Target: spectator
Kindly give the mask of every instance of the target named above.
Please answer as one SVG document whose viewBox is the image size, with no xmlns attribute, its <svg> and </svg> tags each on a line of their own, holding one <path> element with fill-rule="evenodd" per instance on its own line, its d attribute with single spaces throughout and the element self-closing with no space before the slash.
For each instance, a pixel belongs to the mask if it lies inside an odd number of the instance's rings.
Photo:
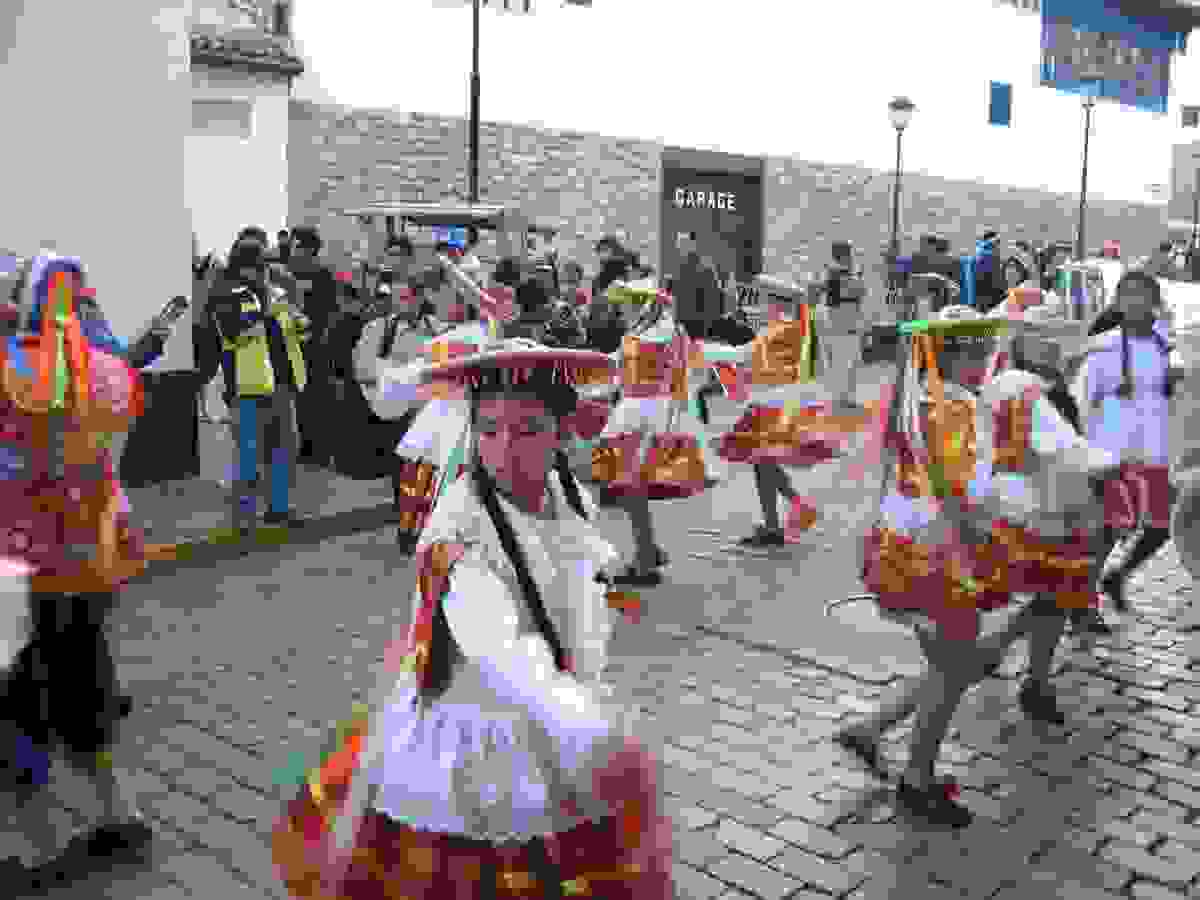
<svg viewBox="0 0 1200 900">
<path fill-rule="evenodd" d="M 999 236 L 996 231 L 987 231 L 976 245 L 975 253 L 964 260 L 967 269 L 964 273 L 964 290 L 969 292 L 965 305 L 973 306 L 982 313 L 987 313 L 1006 299 L 1008 291 L 1001 265 L 997 262 L 997 255 L 1000 245 Z"/>
<path fill-rule="evenodd" d="M 415 248 L 411 239 L 407 234 L 391 235 L 385 248 L 386 276 L 384 280 L 394 287 L 399 284 L 407 283 L 412 276 L 415 263 Z"/>
<path fill-rule="evenodd" d="M 838 404 L 843 410 L 855 407 L 856 376 L 861 360 L 861 341 L 859 335 L 863 327 L 862 302 L 865 297 L 865 288 L 860 277 L 853 271 L 853 247 L 848 241 L 835 241 L 832 246 L 832 264 L 827 268 L 824 285 L 829 331 L 825 341 L 831 364 Z"/>
<path fill-rule="evenodd" d="M 1146 271 L 1156 277 L 1163 278 L 1171 278 L 1173 274 L 1173 267 L 1174 245 L 1169 239 L 1161 242 L 1147 264 Z"/>
<path fill-rule="evenodd" d="M 592 282 L 591 299 L 586 324 L 589 346 L 603 352 L 613 352 L 619 347 L 625 331 L 624 313 L 618 306 L 607 299 L 606 292 L 614 282 L 627 279 L 629 275 L 628 256 L 615 238 L 610 236 L 601 239 L 594 248 L 600 260 L 600 270 Z"/>
<path fill-rule="evenodd" d="M 629 256 L 614 237 L 608 236 L 601 239 L 595 246 L 595 250 L 600 262 L 600 270 L 593 282 L 592 287 L 593 299 L 602 298 L 607 289 L 614 281 L 629 279 Z"/>
<path fill-rule="evenodd" d="M 1023 261 L 1013 255 L 1004 262 L 1003 269 L 1004 282 L 1009 290 L 1021 286 L 1030 279 L 1030 273 Z"/>
<path fill-rule="evenodd" d="M 927 234 L 921 237 L 919 250 L 913 256 L 912 274 L 917 275 L 930 273 L 934 271 L 932 267 L 935 256 L 938 237 L 932 234 Z"/>
<path fill-rule="evenodd" d="M 720 289 L 715 272 L 710 265 L 699 258 L 696 232 L 679 234 L 677 245 L 682 258 L 674 292 L 674 303 L 677 320 L 692 339 L 705 339 L 721 312 L 723 305 Z"/>
<path fill-rule="evenodd" d="M 504 338 L 525 338 L 541 342 L 551 320 L 550 295 L 542 281 L 536 278 L 530 278 L 520 283 L 515 293 L 515 300 L 519 313 L 516 320 L 504 324 L 503 334 Z"/>
<path fill-rule="evenodd" d="M 574 305 L 576 301 L 576 293 L 582 286 L 584 278 L 584 271 L 580 264 L 572 260 L 568 260 L 561 265 L 560 283 L 561 287 L 561 297 Z"/>
<path fill-rule="evenodd" d="M 234 247 L 246 240 L 252 240 L 261 244 L 265 248 L 268 244 L 268 236 L 266 231 L 259 226 L 247 226 L 242 229 L 235 240 Z"/>
<path fill-rule="evenodd" d="M 277 232 L 275 252 L 274 255 L 277 262 L 284 266 L 289 264 L 291 252 L 291 233 L 286 229 L 281 229 Z"/>
<path fill-rule="evenodd" d="M 229 259 L 227 281 L 210 300 L 213 320 L 222 341 L 226 404 L 233 414 L 236 443 L 237 488 L 234 493 L 234 526 L 245 535 L 256 517 L 259 455 L 255 447 L 270 448 L 268 524 L 303 525 L 289 505 L 295 449 L 295 398 L 307 380 L 301 343 L 307 339 L 307 321 L 286 305 L 272 299 L 267 280 L 266 245 L 256 240 L 244 239 L 235 245 Z"/>
<path fill-rule="evenodd" d="M 299 226 L 292 231 L 290 242 L 290 272 L 295 280 L 297 304 L 310 322 L 310 338 L 304 346 L 307 384 L 297 399 L 297 422 L 299 434 L 298 462 L 324 466 L 330 462 L 332 455 L 327 428 L 323 427 L 332 399 L 329 364 L 326 352 L 325 336 L 337 308 L 338 289 L 334 273 L 318 259 L 324 243 L 314 226 Z"/>
</svg>

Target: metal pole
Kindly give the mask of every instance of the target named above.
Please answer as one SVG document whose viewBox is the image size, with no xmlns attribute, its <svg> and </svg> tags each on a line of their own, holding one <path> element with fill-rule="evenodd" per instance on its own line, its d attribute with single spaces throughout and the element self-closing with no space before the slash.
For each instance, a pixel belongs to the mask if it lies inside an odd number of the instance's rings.
<svg viewBox="0 0 1200 900">
<path fill-rule="evenodd" d="M 480 127 L 480 84 L 479 61 L 480 26 L 480 10 L 481 0 L 473 0 L 472 8 L 473 24 L 472 69 L 470 81 L 470 100 L 469 175 L 469 201 L 474 204 L 479 202 L 479 149 Z"/>
<path fill-rule="evenodd" d="M 894 305 L 898 303 L 898 293 L 900 285 L 900 279 L 898 271 L 899 243 L 899 210 L 900 194 L 902 129 L 897 129 L 896 156 L 896 166 L 893 193 L 893 201 L 891 237 L 889 249 L 888 298 L 889 303 Z M 896 306 L 897 314 L 903 317 L 903 312 Z"/>
<path fill-rule="evenodd" d="M 1088 98 L 1085 103 L 1084 137 L 1080 197 L 1076 251 L 1076 259 L 1082 261 L 1085 257 L 1085 225 L 1087 186 L 1090 123 L 1093 104 L 1092 98 Z"/>
<path fill-rule="evenodd" d="M 1200 240 L 1200 168 L 1197 168 L 1193 191 L 1193 218 L 1192 247 L 1195 248 Z"/>
<path fill-rule="evenodd" d="M 902 129 L 897 129 L 896 156 L 896 167 L 893 196 L 893 212 L 891 242 L 891 252 L 894 257 L 899 255 L 899 238 L 898 234 L 899 224 L 900 183 L 901 177 L 901 155 Z"/>
</svg>

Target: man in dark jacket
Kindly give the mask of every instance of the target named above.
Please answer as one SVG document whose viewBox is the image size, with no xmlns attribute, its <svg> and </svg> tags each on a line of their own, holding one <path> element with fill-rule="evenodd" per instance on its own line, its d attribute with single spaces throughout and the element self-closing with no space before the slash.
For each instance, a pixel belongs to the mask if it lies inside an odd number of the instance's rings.
<svg viewBox="0 0 1200 900">
<path fill-rule="evenodd" d="M 299 305 L 310 322 L 310 340 L 303 346 L 308 379 L 304 391 L 297 397 L 297 423 L 300 441 L 297 461 L 323 466 L 329 464 L 333 449 L 321 438 L 329 432 L 322 428 L 331 398 L 329 362 L 326 356 L 324 338 L 337 307 L 337 285 L 334 273 L 317 259 L 324 243 L 315 227 L 299 226 L 292 231 L 289 270 L 296 282 Z"/>
<path fill-rule="evenodd" d="M 267 278 L 266 246 L 259 241 L 247 239 L 235 244 L 228 262 L 226 279 L 210 298 L 211 317 L 222 342 L 222 364 L 226 382 L 224 399 L 233 416 L 236 448 L 237 486 L 233 493 L 235 526 L 245 535 L 256 516 L 260 454 L 254 444 L 269 452 L 270 500 L 266 523 L 293 526 L 302 525 L 289 506 L 296 438 L 295 423 L 295 395 L 304 387 L 305 375 L 301 346 L 306 320 L 274 294 Z"/>
<path fill-rule="evenodd" d="M 607 236 L 597 242 L 595 249 L 600 261 L 600 271 L 592 282 L 591 297 L 587 326 L 589 346 L 602 352 L 614 352 L 619 346 L 625 329 L 623 313 L 605 298 L 606 292 L 613 282 L 627 280 L 630 276 L 628 255 L 615 237 Z"/>
<path fill-rule="evenodd" d="M 693 339 L 705 339 L 722 312 L 723 303 L 719 283 L 713 268 L 701 259 L 698 252 L 697 237 L 695 232 L 679 234 L 678 243 L 681 260 L 673 291 L 676 318 Z"/>
</svg>

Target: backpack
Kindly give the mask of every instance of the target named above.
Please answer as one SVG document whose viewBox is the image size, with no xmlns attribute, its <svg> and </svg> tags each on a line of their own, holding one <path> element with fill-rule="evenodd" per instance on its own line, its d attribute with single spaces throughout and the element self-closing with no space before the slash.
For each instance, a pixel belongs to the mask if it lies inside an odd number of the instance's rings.
<svg viewBox="0 0 1200 900">
<path fill-rule="evenodd" d="M 335 443 L 333 454 L 333 467 L 336 472 L 353 480 L 372 480 L 388 477 L 394 472 L 398 464 L 394 451 L 397 444 L 408 430 L 418 410 L 413 410 L 396 420 L 385 420 L 375 414 L 356 380 L 342 378 L 337 383 L 338 389 L 332 414 L 340 437 Z M 376 352 L 380 360 L 390 355 L 400 320 L 399 314 L 393 314 L 388 321 Z M 360 337 L 365 323 L 355 330 Z M 353 360 L 346 371 L 353 373 Z M 352 357 L 356 341 L 350 345 Z"/>
</svg>

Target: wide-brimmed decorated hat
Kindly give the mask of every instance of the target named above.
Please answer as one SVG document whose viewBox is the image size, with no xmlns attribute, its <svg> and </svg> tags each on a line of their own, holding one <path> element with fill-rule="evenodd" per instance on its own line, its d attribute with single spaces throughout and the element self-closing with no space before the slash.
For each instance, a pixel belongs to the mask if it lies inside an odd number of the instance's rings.
<svg viewBox="0 0 1200 900">
<path fill-rule="evenodd" d="M 610 382 L 616 366 L 609 355 L 596 351 L 549 347 L 527 339 L 515 338 L 490 342 L 480 342 L 473 345 L 463 342 L 454 347 L 454 351 L 441 359 L 436 357 L 420 371 L 420 380 L 470 388 L 479 386 L 484 380 L 498 375 L 508 384 L 516 385 L 526 380 L 537 370 L 550 372 L 556 381 L 576 387 Z"/>
<path fill-rule="evenodd" d="M 972 307 L 961 305 L 952 305 L 944 308 L 931 318 L 906 322 L 900 325 L 900 333 L 907 336 L 930 335 L 952 338 L 965 337 L 993 337 L 1003 334 L 1012 321 L 1006 317 L 996 316 L 984 316 Z"/>
</svg>

